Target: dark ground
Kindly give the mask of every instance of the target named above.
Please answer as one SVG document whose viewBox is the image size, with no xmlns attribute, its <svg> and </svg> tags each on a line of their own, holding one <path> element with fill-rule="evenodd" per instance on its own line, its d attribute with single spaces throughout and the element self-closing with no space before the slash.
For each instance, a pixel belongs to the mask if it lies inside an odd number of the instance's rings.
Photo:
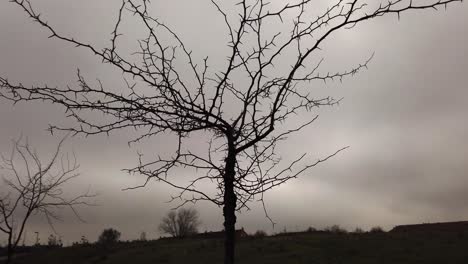
<svg viewBox="0 0 468 264">
<path fill-rule="evenodd" d="M 383 233 L 344 234 L 328 233 L 314 233 L 288 234 L 280 236 L 259 238 L 244 238 L 238 241 L 237 254 L 237 263 L 249 264 L 303 263 L 337 264 L 342 263 L 350 264 L 357 263 L 361 264 L 392 263 L 404 264 L 409 263 L 437 263 L 464 264 L 468 263 L 468 232 L 463 232 L 444 234 L 401 234 L 388 232 Z M 210 263 L 222 263 L 223 243 L 221 239 L 193 239 L 175 240 L 169 239 L 155 241 L 120 243 L 106 247 L 94 245 L 59 248 L 39 251 L 18 257 L 15 262 L 19 264 L 59 264 L 89 264 L 94 263 L 111 264 L 130 263 L 134 264 L 175 263 L 203 264 Z"/>
</svg>

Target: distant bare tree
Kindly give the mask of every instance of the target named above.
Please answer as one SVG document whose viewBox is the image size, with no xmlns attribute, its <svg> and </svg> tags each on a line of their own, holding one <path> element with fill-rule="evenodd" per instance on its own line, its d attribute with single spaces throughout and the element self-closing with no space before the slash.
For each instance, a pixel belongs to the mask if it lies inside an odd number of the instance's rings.
<svg viewBox="0 0 468 264">
<path fill-rule="evenodd" d="M 27 140 L 24 142 L 20 139 L 13 142 L 13 147 L 10 155 L 6 157 L 2 156 L 3 164 L 0 169 L 7 174 L 1 174 L 3 178 L 3 184 L 0 190 L 0 231 L 7 235 L 7 263 L 10 263 L 14 253 L 20 241 L 28 221 L 31 215 L 40 214 L 45 216 L 51 227 L 54 220 L 60 220 L 57 210 L 61 208 L 69 208 L 80 219 L 75 207 L 79 205 L 88 205 L 86 199 L 94 196 L 87 192 L 71 198 L 65 196 L 62 188 L 73 179 L 79 176 L 77 170 L 79 167 L 74 156 L 64 155 L 60 154 L 61 147 L 66 137 L 64 137 L 57 146 L 49 163 L 42 161 L 36 151 L 32 149 Z"/>
<path fill-rule="evenodd" d="M 147 237 L 146 232 L 141 232 L 140 235 L 140 241 L 147 241 Z"/>
<path fill-rule="evenodd" d="M 102 233 L 100 235 L 97 242 L 100 244 L 108 245 L 111 244 L 118 242 L 120 238 L 121 234 L 118 230 L 111 228 L 107 228 L 109 229 L 104 229 Z"/>
<path fill-rule="evenodd" d="M 343 0 L 325 1 L 327 8 L 312 0 L 280 1 L 280 6 L 261 0 L 242 0 L 235 2 L 210 0 L 226 28 L 227 63 L 220 69 L 210 69 L 207 57 L 198 61 L 181 36 L 149 11 L 150 0 L 122 0 L 108 46 L 103 48 L 59 32 L 36 11 L 28 0 L 10 0 L 30 17 L 48 31 L 51 37 L 87 50 L 102 61 L 122 71 L 126 78 L 126 91 L 114 91 L 105 88 L 102 83 L 91 84 L 78 72 L 78 87 L 56 88 L 52 86 L 26 87 L 0 76 L 0 96 L 16 102 L 38 100 L 61 105 L 78 124 L 74 128 L 50 126 L 51 131 L 66 130 L 87 135 L 106 133 L 126 128 L 136 129 L 139 133 L 132 142 L 155 136 L 165 136 L 169 133 L 178 138 L 174 155 L 160 156 L 154 160 L 147 160 L 141 155 L 137 167 L 128 169 L 128 173 L 138 173 L 147 177 L 144 187 L 153 178 L 181 191 L 172 198 L 183 202 L 210 201 L 223 208 L 225 235 L 225 264 L 234 264 L 236 211 L 247 207 L 250 201 L 263 201 L 264 193 L 282 184 L 335 155 L 344 148 L 316 161 L 307 160 L 305 153 L 283 164 L 276 150 L 279 143 L 317 120 L 317 114 L 309 114 L 318 107 L 335 105 L 339 101 L 327 96 L 317 97 L 310 88 L 313 82 L 341 80 L 367 67 L 368 59 L 352 68 L 331 73 L 323 71 L 320 51 L 330 37 L 340 30 L 351 29 L 362 22 L 390 14 L 400 17 L 401 13 L 413 10 L 436 9 L 461 0 L 391 0 L 387 1 Z M 147 35 L 136 41 L 137 49 L 129 53 L 122 43 L 122 21 L 129 17 L 136 18 Z M 207 144 L 205 152 L 191 151 L 189 137 L 202 131 L 211 139 Z M 184 184 L 170 177 L 175 168 L 192 168 L 194 177 Z M 297 115 L 308 116 L 309 120 L 294 127 L 283 125 Z M 89 112 L 101 112 L 110 118 L 104 121 L 89 118 Z M 206 192 L 200 186 L 213 182 L 219 191 L 215 194 Z"/>
<path fill-rule="evenodd" d="M 343 234 L 347 233 L 347 230 L 343 228 L 338 225 L 335 224 L 335 225 L 330 226 L 325 228 L 324 231 L 336 234 Z"/>
<path fill-rule="evenodd" d="M 63 245 L 61 238 L 56 236 L 57 235 L 51 234 L 50 234 L 48 238 L 47 245 L 50 247 L 62 247 Z"/>
<path fill-rule="evenodd" d="M 198 228 L 201 223 L 199 219 L 198 211 L 192 208 L 187 209 L 185 208 L 180 208 L 177 212 L 173 210 L 169 211 L 167 215 L 163 218 L 161 223 L 159 226 L 159 230 L 163 233 L 169 234 L 174 237 L 178 238 L 182 238 L 198 233 Z"/>
<path fill-rule="evenodd" d="M 168 234 L 174 237 L 178 237 L 178 233 L 177 215 L 175 211 L 169 211 L 167 215 L 163 218 L 160 225 L 159 224 L 159 229 L 162 233 L 167 234 Z"/>
</svg>

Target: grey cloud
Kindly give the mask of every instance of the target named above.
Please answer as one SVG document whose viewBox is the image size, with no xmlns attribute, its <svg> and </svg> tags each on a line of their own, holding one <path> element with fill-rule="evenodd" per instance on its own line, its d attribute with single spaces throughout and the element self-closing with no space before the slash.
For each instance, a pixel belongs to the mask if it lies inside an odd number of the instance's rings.
<svg viewBox="0 0 468 264">
<path fill-rule="evenodd" d="M 239 215 L 239 224 L 252 233 L 258 228 L 276 232 L 285 227 L 291 230 L 312 226 L 321 227 L 337 223 L 346 227 L 382 225 L 389 229 L 395 224 L 429 221 L 452 221 L 468 219 L 466 204 L 468 189 L 467 171 L 468 127 L 465 116 L 468 111 L 468 67 L 467 4 L 461 4 L 446 11 L 405 14 L 399 22 L 395 17 L 380 18 L 332 37 L 319 57 L 326 57 L 326 70 L 344 70 L 364 60 L 375 51 L 375 55 L 367 69 L 341 83 L 312 84 L 311 91 L 345 98 L 339 106 L 319 111 L 321 117 L 316 123 L 281 146 L 281 155 L 287 159 L 307 151 L 312 160 L 349 144 L 351 148 L 330 161 L 320 165 L 301 177 L 267 194 L 269 212 L 278 225 L 273 231 L 259 204 L 252 204 L 252 210 Z M 155 182 L 145 189 L 123 192 L 122 188 L 139 184 L 143 179 L 138 176 L 127 175 L 119 170 L 135 165 L 137 149 L 148 155 L 165 152 L 172 145 L 168 139 L 153 139 L 129 148 L 126 143 L 134 135 L 129 130 L 106 137 L 72 138 L 67 146 L 68 151 L 75 150 L 81 165 L 82 176 L 73 187 L 74 191 L 91 187 L 102 194 L 96 200 L 101 206 L 81 209 L 88 223 L 78 223 L 69 212 L 63 211 L 66 222 L 58 224 L 58 229 L 69 241 L 78 240 L 82 234 L 94 240 L 103 228 L 112 225 L 122 230 L 125 238 L 137 238 L 140 231 L 146 231 L 150 236 L 157 237 L 156 227 L 161 216 L 174 205 L 165 203 L 174 191 Z M 30 21 L 15 7 L 7 2 L 0 4 L 0 75 L 28 84 L 75 85 L 76 69 L 80 68 L 91 82 L 100 77 L 109 89 L 122 89 L 122 76 L 83 51 L 47 38 L 46 32 Z M 227 47 L 216 44 L 225 41 L 224 27 L 207 3 L 173 1 L 169 4 L 155 1 L 154 12 L 176 29 L 200 58 L 210 53 L 214 68 L 221 66 Z M 62 31 L 102 45 L 108 41 L 117 4 L 109 0 L 91 4 L 81 1 L 35 1 L 43 14 Z M 0 101 L 0 150 L 9 150 L 10 139 L 22 132 L 30 137 L 32 142 L 45 151 L 57 140 L 45 131 L 48 123 L 69 125 L 60 107 L 38 104 L 19 104 L 13 107 L 8 102 Z M 197 206 L 201 211 L 203 229 L 221 229 L 221 209 L 203 203 Z M 41 230 L 41 235 L 50 232 L 44 219 L 34 218 L 29 230 Z M 134 25 L 130 24 L 125 26 L 132 31 Z"/>
</svg>

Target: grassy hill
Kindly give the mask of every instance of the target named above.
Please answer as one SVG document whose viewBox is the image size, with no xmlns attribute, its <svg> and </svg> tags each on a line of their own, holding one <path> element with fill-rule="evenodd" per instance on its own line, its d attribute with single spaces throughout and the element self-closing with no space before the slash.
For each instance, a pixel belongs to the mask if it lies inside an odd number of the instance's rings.
<svg viewBox="0 0 468 264">
<path fill-rule="evenodd" d="M 468 233 L 432 234 L 401 234 L 388 232 L 383 233 L 344 234 L 328 233 L 315 233 L 285 234 L 278 236 L 259 238 L 246 238 L 238 241 L 237 254 L 237 263 L 250 264 L 304 263 L 355 264 L 396 263 L 400 264 L 413 263 L 437 263 L 464 264 L 468 263 Z M 105 264 L 121 264 L 188 263 L 193 264 L 222 263 L 223 241 L 219 239 L 194 239 L 174 240 L 170 239 L 153 241 L 121 243 L 108 247 L 93 245 L 53 249 L 41 251 L 18 257 L 15 262 L 21 264 L 86 264 L 96 263 Z"/>
</svg>

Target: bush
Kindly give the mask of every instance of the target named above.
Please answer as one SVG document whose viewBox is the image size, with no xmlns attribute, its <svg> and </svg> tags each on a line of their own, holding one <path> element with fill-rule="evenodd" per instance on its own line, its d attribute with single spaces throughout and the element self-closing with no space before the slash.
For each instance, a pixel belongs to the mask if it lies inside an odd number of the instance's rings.
<svg viewBox="0 0 468 264">
<path fill-rule="evenodd" d="M 265 231 L 261 230 L 257 230 L 254 234 L 253 237 L 256 238 L 263 238 L 267 236 L 267 233 Z"/>
<path fill-rule="evenodd" d="M 48 241 L 47 245 L 50 247 L 62 247 L 62 243 L 61 239 L 56 237 L 56 236 L 52 234 L 48 237 Z"/>
<path fill-rule="evenodd" d="M 353 232 L 353 233 L 358 234 L 363 234 L 364 233 L 363 229 L 359 228 L 358 226 Z"/>
<path fill-rule="evenodd" d="M 334 225 L 330 227 L 327 227 L 325 230 L 325 231 L 330 232 L 336 234 L 342 234 L 347 233 L 347 230 L 346 230 L 342 228 L 338 225 Z"/>
<path fill-rule="evenodd" d="M 100 244 L 110 244 L 118 242 L 121 235 L 122 234 L 118 231 L 112 228 L 107 228 L 109 229 L 104 229 L 100 236 L 99 235 L 98 242 Z"/>
<path fill-rule="evenodd" d="M 86 236 L 82 235 L 80 241 L 76 241 L 72 243 L 72 247 L 88 246 L 90 245 L 89 241 Z"/>
<path fill-rule="evenodd" d="M 140 241 L 147 241 L 147 239 L 146 232 L 141 232 L 140 237 Z"/>
<path fill-rule="evenodd" d="M 370 230 L 370 233 L 381 233 L 385 232 L 382 227 L 378 226 L 374 226 L 376 227 L 372 227 Z"/>
</svg>

